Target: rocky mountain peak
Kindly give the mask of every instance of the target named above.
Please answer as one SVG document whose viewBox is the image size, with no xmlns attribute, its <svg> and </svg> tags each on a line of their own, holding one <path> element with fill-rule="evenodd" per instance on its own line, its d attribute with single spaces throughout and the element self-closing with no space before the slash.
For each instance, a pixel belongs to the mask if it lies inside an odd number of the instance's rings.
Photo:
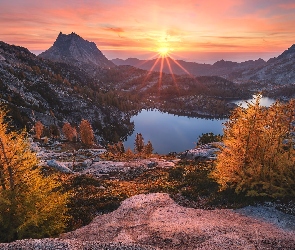
<svg viewBox="0 0 295 250">
<path fill-rule="evenodd" d="M 67 35 L 60 32 L 57 38 L 52 47 L 47 50 L 39 55 L 40 57 L 54 61 L 67 63 L 69 64 L 73 64 L 76 66 L 80 66 L 83 64 L 94 66 L 105 67 L 111 67 L 115 65 L 107 59 L 97 47 L 95 43 L 85 40 L 77 34 L 73 32 Z"/>
</svg>

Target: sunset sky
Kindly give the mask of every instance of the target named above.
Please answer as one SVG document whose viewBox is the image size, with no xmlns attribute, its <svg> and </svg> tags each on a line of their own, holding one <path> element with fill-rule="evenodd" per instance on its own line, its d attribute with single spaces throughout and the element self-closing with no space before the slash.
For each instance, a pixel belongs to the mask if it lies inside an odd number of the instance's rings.
<svg viewBox="0 0 295 250">
<path fill-rule="evenodd" d="M 48 49 L 56 39 L 60 31 L 65 34 L 73 32 L 88 40 L 96 43 L 98 48 L 110 59 L 118 57 L 120 58 L 137 57 L 142 59 L 150 57 L 162 49 L 167 50 L 176 58 L 199 62 L 213 62 L 221 59 L 239 61 L 262 58 L 267 59 L 278 55 L 295 43 L 295 0 L 186 0 L 182 1 L 166 0 L 157 1 L 153 0 L 146 1 L 138 0 L 71 0 L 67 1 L 63 0 L 0 0 L 0 40 L 8 43 L 26 47 L 35 53 Z"/>
</svg>

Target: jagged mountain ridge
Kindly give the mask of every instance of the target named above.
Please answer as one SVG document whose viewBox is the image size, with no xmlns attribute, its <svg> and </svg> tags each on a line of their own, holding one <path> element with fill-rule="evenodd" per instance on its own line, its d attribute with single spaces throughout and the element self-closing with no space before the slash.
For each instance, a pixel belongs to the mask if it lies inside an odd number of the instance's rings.
<svg viewBox="0 0 295 250">
<path fill-rule="evenodd" d="M 295 50 L 295 45 L 294 43 L 291 47 L 286 50 L 280 55 L 276 58 L 280 59 L 288 57 L 292 57 L 293 56 L 294 58 Z"/>
<path fill-rule="evenodd" d="M 68 35 L 64 34 L 60 32 L 56 40 L 52 46 L 47 50 L 39 55 L 39 57 L 53 61 L 66 63 L 73 64 L 80 67 L 84 65 L 95 67 L 95 66 L 102 67 L 112 67 L 115 65 L 110 61 L 109 61 L 97 47 L 95 43 L 85 40 L 74 32 Z"/>
<path fill-rule="evenodd" d="M 197 76 L 224 76 L 230 73 L 235 70 L 239 69 L 256 68 L 267 63 L 262 59 L 254 60 L 256 61 L 251 60 L 240 63 L 230 61 L 226 61 L 222 60 L 215 62 L 213 65 L 209 64 L 202 64 L 194 62 L 187 62 L 183 60 L 175 60 L 169 57 L 163 59 L 163 65 L 162 64 L 162 59 L 142 60 L 135 58 L 129 58 L 125 60 L 116 58 L 111 61 L 118 65 L 128 65 L 136 67 L 142 69 L 147 70 L 151 70 L 153 67 L 153 71 L 160 71 L 162 67 L 163 72 L 167 73 L 171 73 L 171 70 L 175 74 L 180 74 L 178 75 L 187 74 L 191 74 Z"/>
<path fill-rule="evenodd" d="M 241 81 L 245 81 L 249 80 L 255 82 L 261 82 L 267 84 L 290 85 L 294 85 L 295 81 L 295 44 L 294 44 L 277 57 L 269 59 L 265 66 L 256 68 L 243 71 L 237 79 Z"/>
<path fill-rule="evenodd" d="M 262 59 L 245 61 L 240 63 L 221 60 L 214 63 L 213 65 L 209 64 L 203 64 L 192 62 L 188 62 L 181 60 L 176 60 L 176 62 L 170 58 L 165 59 L 163 62 L 163 72 L 171 73 L 170 66 L 174 74 L 185 74 L 189 73 L 195 76 L 219 76 L 235 82 L 259 82 L 265 84 L 280 84 L 282 85 L 295 83 L 295 44 L 285 51 L 276 58 L 272 58 L 266 62 Z M 146 70 L 160 71 L 161 67 L 161 60 L 156 63 L 157 59 L 149 60 L 141 60 L 134 58 L 129 58 L 125 60 L 119 59 L 118 58 L 111 61 L 118 65 L 129 65 Z M 184 69 L 178 66 L 179 63 Z"/>
</svg>

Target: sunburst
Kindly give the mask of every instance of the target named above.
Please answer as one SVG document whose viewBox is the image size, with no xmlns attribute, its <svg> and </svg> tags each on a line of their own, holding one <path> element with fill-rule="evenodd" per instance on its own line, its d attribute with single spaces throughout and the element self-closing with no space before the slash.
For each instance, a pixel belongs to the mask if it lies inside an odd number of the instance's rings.
<svg viewBox="0 0 295 250">
<path fill-rule="evenodd" d="M 168 47 L 159 47 L 157 51 L 158 52 L 160 56 L 164 58 L 169 56 L 170 50 L 170 48 Z"/>
<path fill-rule="evenodd" d="M 173 71 L 173 67 L 175 67 L 175 66 L 179 68 L 184 72 L 191 77 L 193 77 L 190 72 L 181 65 L 180 61 L 177 61 L 174 57 L 174 50 L 175 49 L 170 46 L 172 44 L 164 43 L 159 43 L 157 48 L 154 48 L 153 51 L 157 53 L 153 58 L 157 57 L 156 58 L 153 64 L 147 73 L 142 83 L 143 87 L 144 86 L 149 77 L 154 70 L 158 65 L 159 69 L 160 70 L 155 70 L 159 72 L 158 89 L 159 87 L 158 91 L 160 91 L 162 84 L 162 82 L 164 67 L 167 67 L 171 75 L 176 89 L 179 91 L 179 87 L 176 79 L 175 74 Z M 143 64 L 147 63 L 150 59 L 142 63 Z M 171 66 L 173 62 L 174 66 Z"/>
</svg>

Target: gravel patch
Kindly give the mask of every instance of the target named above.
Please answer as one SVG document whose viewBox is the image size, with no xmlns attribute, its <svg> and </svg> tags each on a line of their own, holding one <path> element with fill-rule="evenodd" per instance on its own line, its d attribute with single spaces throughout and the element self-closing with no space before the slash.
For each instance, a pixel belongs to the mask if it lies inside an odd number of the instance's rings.
<svg viewBox="0 0 295 250">
<path fill-rule="evenodd" d="M 65 250 L 153 250 L 157 248 L 146 246 L 140 246 L 135 244 L 131 244 L 127 245 L 128 244 L 114 243 L 103 243 L 95 241 L 94 242 L 86 241 L 73 240 L 63 239 L 51 239 L 31 239 L 21 240 L 10 243 L 4 244 L 0 244 L 0 249 L 3 250 L 60 250 L 58 249 Z"/>
<path fill-rule="evenodd" d="M 270 207 L 264 206 L 258 205 L 260 206 L 248 206 L 240 209 L 234 210 L 238 213 L 266 222 L 270 223 L 278 227 L 288 231 L 295 231 L 295 216 L 286 214 L 276 209 L 275 207 L 271 206 Z"/>
</svg>

